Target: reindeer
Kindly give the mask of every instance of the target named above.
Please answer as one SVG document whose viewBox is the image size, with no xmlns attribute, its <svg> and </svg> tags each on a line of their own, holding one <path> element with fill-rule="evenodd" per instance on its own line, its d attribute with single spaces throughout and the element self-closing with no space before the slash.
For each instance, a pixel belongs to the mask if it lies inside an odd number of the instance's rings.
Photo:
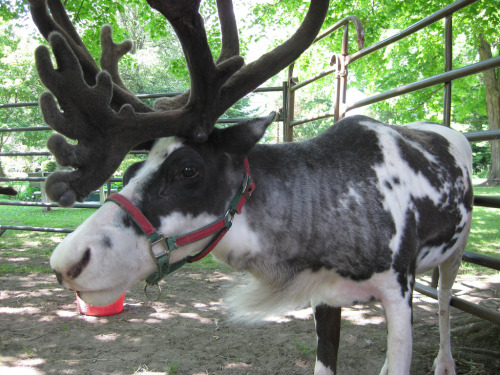
<svg viewBox="0 0 500 375">
<path fill-rule="evenodd" d="M 335 374 L 340 307 L 379 300 L 384 308 L 388 328 L 387 353 L 381 374 L 409 374 L 412 350 L 412 294 L 416 275 L 439 266 L 441 275 L 439 297 L 440 350 L 434 362 L 435 374 L 455 374 L 450 345 L 449 300 L 470 228 L 473 197 L 471 179 L 471 147 L 461 134 L 438 124 L 416 123 L 401 127 L 387 125 L 363 116 L 347 117 L 313 139 L 287 144 L 257 144 L 276 114 L 245 121 L 225 129 L 213 128 L 218 117 L 236 101 L 292 62 L 308 47 L 317 34 L 328 9 L 328 0 L 312 0 L 304 21 L 292 38 L 247 66 L 239 55 L 238 38 L 231 0 L 217 1 L 222 33 L 222 50 L 217 61 L 213 61 L 198 8 L 200 1 L 147 1 L 170 21 L 182 44 L 191 80 L 189 91 L 172 99 L 158 101 L 151 110 L 125 87 L 118 74 L 117 61 L 131 48 L 131 43 L 114 44 L 109 26 L 102 29 L 101 71 L 75 32 L 59 0 L 49 0 L 50 16 L 44 0 L 30 0 L 33 18 L 52 48 L 58 67 L 54 70 L 47 47 L 40 46 L 35 53 L 39 77 L 51 92 L 41 95 L 40 102 L 45 121 L 56 131 L 79 142 L 71 146 L 62 135 L 52 135 L 47 145 L 61 165 L 75 168 L 70 172 L 56 172 L 47 179 L 47 194 L 62 206 L 70 206 L 108 179 L 130 148 L 152 146 L 147 160 L 131 167 L 124 176 L 126 186 L 57 246 L 49 261 L 60 283 L 92 305 L 108 305 L 139 279 L 153 284 L 185 263 L 196 261 L 209 253 L 238 270 L 245 271 L 252 277 L 246 286 L 234 288 L 227 304 L 242 321 L 252 321 L 310 303 L 313 307 L 318 341 L 315 375 Z"/>
</svg>

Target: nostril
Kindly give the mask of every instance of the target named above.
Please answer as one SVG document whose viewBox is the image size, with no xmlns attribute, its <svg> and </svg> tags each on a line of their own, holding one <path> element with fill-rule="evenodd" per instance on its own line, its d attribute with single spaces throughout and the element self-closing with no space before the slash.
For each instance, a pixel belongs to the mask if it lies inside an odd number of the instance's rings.
<svg viewBox="0 0 500 375">
<path fill-rule="evenodd" d="M 55 270 L 53 270 L 56 276 L 58 283 L 62 285 L 63 281 L 62 274 L 59 272 Z"/>
<path fill-rule="evenodd" d="M 79 276 L 84 269 L 88 264 L 90 260 L 91 255 L 91 251 L 90 248 L 87 248 L 82 258 L 78 263 L 71 267 L 67 274 L 70 279 L 74 279 Z"/>
</svg>

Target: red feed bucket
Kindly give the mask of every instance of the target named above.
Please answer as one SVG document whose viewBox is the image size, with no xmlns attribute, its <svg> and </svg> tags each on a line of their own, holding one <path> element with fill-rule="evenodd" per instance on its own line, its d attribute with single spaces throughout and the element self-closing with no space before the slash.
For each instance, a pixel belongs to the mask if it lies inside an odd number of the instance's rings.
<svg viewBox="0 0 500 375">
<path fill-rule="evenodd" d="M 89 304 L 84 301 L 76 294 L 76 297 L 78 308 L 81 314 L 92 316 L 105 316 L 114 315 L 120 313 L 123 309 L 124 300 L 125 296 L 124 292 L 116 301 L 108 305 L 104 306 L 94 306 Z"/>
</svg>

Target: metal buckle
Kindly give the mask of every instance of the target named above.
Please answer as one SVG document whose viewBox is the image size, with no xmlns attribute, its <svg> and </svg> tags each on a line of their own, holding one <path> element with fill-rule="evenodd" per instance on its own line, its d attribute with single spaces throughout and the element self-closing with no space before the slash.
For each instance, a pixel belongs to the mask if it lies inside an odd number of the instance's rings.
<svg viewBox="0 0 500 375">
<path fill-rule="evenodd" d="M 250 184 L 248 183 L 251 181 L 251 177 L 247 174 L 245 174 L 245 181 L 242 185 L 242 189 L 241 194 L 246 195 L 246 191 L 248 188 Z"/>
<path fill-rule="evenodd" d="M 226 226 L 229 225 L 231 225 L 233 220 L 235 216 L 235 213 L 230 209 L 228 209 L 225 214 L 224 217 L 226 222 Z"/>
<path fill-rule="evenodd" d="M 159 238 L 154 241 L 149 242 L 149 250 L 152 257 L 155 261 L 158 269 L 156 275 L 162 277 L 164 273 L 163 271 L 166 264 L 168 270 L 169 263 L 170 253 L 168 246 L 166 237 L 162 233 L 158 233 Z M 147 277 L 144 289 L 144 294 L 148 300 L 153 301 L 158 301 L 161 295 L 161 288 L 158 283 L 160 281 L 158 280 L 154 282 L 149 282 Z M 158 244 L 161 244 L 163 248 L 163 252 L 157 255 L 153 252 L 153 247 Z M 156 286 L 157 290 L 155 295 L 151 292 L 151 288 Z M 163 261 L 162 258 L 167 258 Z M 154 273 L 148 277 L 156 274 Z"/>
<path fill-rule="evenodd" d="M 166 237 L 161 233 L 159 233 L 159 238 L 155 241 L 150 243 L 150 247 L 153 258 L 158 262 L 158 258 L 159 259 L 165 256 L 169 256 L 169 250 Z M 161 244 L 163 248 L 163 252 L 157 255 L 153 252 L 153 247 L 158 244 Z"/>
</svg>

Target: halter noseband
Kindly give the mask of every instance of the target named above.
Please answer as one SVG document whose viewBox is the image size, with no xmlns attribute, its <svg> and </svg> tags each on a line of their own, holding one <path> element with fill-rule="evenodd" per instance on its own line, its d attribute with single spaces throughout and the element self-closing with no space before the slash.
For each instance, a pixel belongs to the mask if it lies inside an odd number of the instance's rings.
<svg viewBox="0 0 500 375">
<path fill-rule="evenodd" d="M 122 208 L 136 224 L 146 236 L 148 240 L 150 252 L 157 265 L 158 270 L 152 274 L 146 279 L 146 283 L 150 285 L 158 284 L 161 279 L 170 273 L 176 270 L 186 263 L 191 263 L 202 259 L 212 251 L 232 225 L 232 221 L 235 214 L 240 214 L 244 204 L 254 191 L 255 185 L 250 175 L 248 159 L 244 158 L 245 174 L 245 178 L 240 188 L 233 198 L 228 209 L 225 214 L 213 222 L 196 230 L 177 236 L 166 237 L 161 233 L 156 230 L 150 222 L 136 206 L 121 194 L 116 193 L 109 196 L 106 201 L 114 202 Z M 194 255 L 190 255 L 181 260 L 174 263 L 170 263 L 170 253 L 180 247 L 199 241 L 200 240 L 215 235 L 206 247 Z M 158 244 L 162 244 L 162 251 L 158 254 L 154 254 L 153 247 Z"/>
</svg>

